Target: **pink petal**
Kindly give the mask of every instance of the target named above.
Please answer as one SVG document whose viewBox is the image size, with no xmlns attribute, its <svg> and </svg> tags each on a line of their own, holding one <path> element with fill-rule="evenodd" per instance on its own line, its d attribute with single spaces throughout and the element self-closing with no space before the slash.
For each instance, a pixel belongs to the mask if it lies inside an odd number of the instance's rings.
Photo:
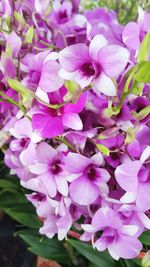
<svg viewBox="0 0 150 267">
<path fill-rule="evenodd" d="M 129 237 L 125 235 L 120 235 L 116 242 L 112 243 L 114 244 L 109 245 L 108 249 L 109 251 L 109 248 L 113 250 L 119 257 L 127 259 L 131 259 L 137 257 L 142 248 L 142 246 L 141 242 L 137 239 L 133 237 Z"/>
<path fill-rule="evenodd" d="M 37 160 L 42 163 L 48 163 L 48 164 L 56 157 L 58 153 L 57 150 L 56 150 L 52 147 L 46 143 L 44 142 L 43 142 L 39 144 L 37 148 Z"/>
<path fill-rule="evenodd" d="M 137 207 L 139 207 L 141 211 L 145 211 L 150 209 L 150 182 L 146 182 L 144 183 L 139 183 L 139 188 L 137 197 L 136 202 Z"/>
<path fill-rule="evenodd" d="M 139 48 L 140 46 L 140 37 L 139 39 L 140 32 L 139 25 L 137 23 L 133 22 L 130 22 L 125 26 L 122 37 L 124 43 L 130 48 L 135 50 Z"/>
<path fill-rule="evenodd" d="M 119 75 L 125 68 L 127 64 L 129 57 L 129 53 L 127 49 L 118 45 L 108 45 L 100 50 L 98 54 L 98 60 L 101 65 L 102 68 L 106 75 L 107 75 L 110 77 L 115 77 Z"/>
<path fill-rule="evenodd" d="M 14 128 L 10 129 L 12 135 L 17 138 L 29 137 L 30 139 L 32 132 L 32 128 L 30 120 L 26 117 L 25 117 L 21 119 L 16 122 Z"/>
<path fill-rule="evenodd" d="M 76 173 L 74 174 L 78 173 L 82 173 L 88 166 L 89 165 L 91 164 L 91 160 L 90 159 L 86 157 L 76 153 L 72 153 L 70 152 L 66 157 L 65 161 L 65 165 L 68 172 L 69 171 L 71 174 Z"/>
<path fill-rule="evenodd" d="M 66 197 L 67 197 L 68 193 L 68 184 L 65 177 L 57 175 L 56 177 L 55 175 L 55 180 L 57 187 L 57 191 L 58 189 L 59 193 Z"/>
<path fill-rule="evenodd" d="M 143 164 L 139 161 L 132 161 L 128 163 L 124 163 L 116 168 L 115 172 L 115 176 L 118 183 L 121 187 L 123 189 L 126 191 L 133 192 L 135 191 L 136 192 L 138 188 L 138 178 L 137 176 L 140 169 L 142 165 Z"/>
<path fill-rule="evenodd" d="M 100 49 L 107 45 L 107 42 L 105 38 L 101 35 L 96 35 L 92 40 L 89 46 L 89 52 L 90 56 L 93 60 L 97 61 L 97 59 L 98 53 Z"/>
<path fill-rule="evenodd" d="M 36 163 L 36 164 L 29 166 L 29 169 L 31 173 L 38 174 L 43 174 L 48 172 L 49 168 L 49 166 L 47 164 L 43 163 Z"/>
<path fill-rule="evenodd" d="M 97 248 L 98 251 L 104 251 L 107 247 L 107 242 L 105 237 L 103 237 L 99 238 L 94 244 L 94 247 Z"/>
<path fill-rule="evenodd" d="M 88 47 L 84 44 L 76 44 L 65 48 L 59 53 L 59 61 L 62 67 L 66 70 L 70 72 L 72 72 L 76 71 L 83 62 L 83 61 L 87 62 L 89 60 L 89 56 Z"/>
<path fill-rule="evenodd" d="M 107 76 L 103 73 L 101 73 L 99 77 L 94 80 L 95 83 L 93 89 L 98 95 L 101 93 L 102 93 L 108 96 L 116 96 L 117 92 L 116 93 L 116 88 L 112 80 Z"/>
<path fill-rule="evenodd" d="M 97 186 L 93 184 L 87 179 L 83 176 L 81 176 L 81 177 L 72 182 L 69 189 L 71 198 L 77 203 L 81 205 L 89 205 L 93 203 L 98 198 L 99 194 L 99 190 Z"/>
<path fill-rule="evenodd" d="M 78 71 L 74 72 L 74 78 L 78 84 L 79 84 L 81 88 L 84 88 L 88 86 L 92 81 L 94 77 L 94 75 L 90 76 L 87 76 L 83 75 L 82 71 L 79 70 L 81 69 L 77 70 Z"/>
<path fill-rule="evenodd" d="M 65 113 L 64 115 L 63 113 L 62 120 L 64 127 L 69 128 L 76 130 L 82 130 L 83 126 L 82 122 L 78 114 L 74 113 Z"/>
<path fill-rule="evenodd" d="M 46 62 L 43 65 L 41 77 L 39 84 L 40 87 L 43 91 L 48 92 L 52 92 L 57 91 L 61 86 L 62 88 L 63 83 L 64 83 L 63 79 L 58 76 L 58 73 L 60 69 L 60 65 L 55 61 L 54 60 L 50 60 Z"/>
<path fill-rule="evenodd" d="M 19 52 L 21 48 L 21 43 L 22 45 L 20 37 L 13 31 L 12 31 L 7 40 L 7 45 L 11 45 L 10 46 L 12 50 L 12 53 L 13 57 L 17 57 Z"/>
<path fill-rule="evenodd" d="M 100 208 L 95 214 L 92 220 L 92 226 L 93 226 L 97 229 L 99 230 L 104 228 L 107 227 L 112 227 L 112 225 L 114 229 L 120 228 L 121 224 L 121 220 L 117 217 L 115 213 L 112 209 L 108 207 L 103 207 L 105 208 Z M 115 224 L 114 226 L 114 222 L 115 220 Z"/>
<path fill-rule="evenodd" d="M 55 197 L 57 192 L 56 187 L 55 181 L 53 177 L 47 173 L 47 174 L 39 176 L 38 178 L 40 179 L 43 184 L 43 186 L 45 189 L 45 190 L 47 193 L 51 198 Z"/>
</svg>

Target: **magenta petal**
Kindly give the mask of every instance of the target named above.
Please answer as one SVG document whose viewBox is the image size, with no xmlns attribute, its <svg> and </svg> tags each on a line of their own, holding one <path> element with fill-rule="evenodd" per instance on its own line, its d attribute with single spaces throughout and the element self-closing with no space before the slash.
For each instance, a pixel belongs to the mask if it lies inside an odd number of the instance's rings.
<svg viewBox="0 0 150 267">
<path fill-rule="evenodd" d="M 32 123 L 33 129 L 37 131 L 42 137 L 49 138 L 59 135 L 63 133 L 64 129 L 62 122 L 62 118 L 58 116 L 59 117 L 53 117 L 48 114 L 34 114 L 32 118 Z"/>
<path fill-rule="evenodd" d="M 83 126 L 82 122 L 78 114 L 74 113 L 65 113 L 64 115 L 63 113 L 62 120 L 64 127 L 69 128 L 76 130 L 82 130 Z"/>
<path fill-rule="evenodd" d="M 86 95 L 88 94 L 84 93 L 83 93 L 80 98 L 79 98 L 75 104 L 66 104 L 64 107 L 64 113 L 80 113 L 83 109 L 85 105 L 86 101 Z"/>
<path fill-rule="evenodd" d="M 89 56 L 88 47 L 84 44 L 75 44 L 63 49 L 59 54 L 59 61 L 62 67 L 66 70 L 70 72 L 73 72 L 79 69 L 80 65 L 83 64 L 83 61 L 87 62 L 89 60 Z M 81 52 L 82 50 L 82 54 Z"/>
<path fill-rule="evenodd" d="M 92 161 L 88 158 L 86 158 L 86 157 L 76 153 L 72 153 L 70 152 L 66 157 L 65 161 L 65 165 L 68 172 L 69 171 L 71 174 L 76 173 L 83 173 L 83 172 L 88 166 L 88 165 L 92 163 Z"/>
<path fill-rule="evenodd" d="M 130 48 L 135 50 L 139 48 L 140 46 L 140 40 L 139 35 L 140 37 L 140 32 L 139 25 L 137 23 L 133 22 L 130 22 L 125 26 L 122 37 L 124 43 Z"/>
<path fill-rule="evenodd" d="M 98 54 L 98 60 L 101 65 L 103 70 L 107 76 L 111 77 L 115 77 L 119 75 L 125 68 L 127 64 L 129 57 L 129 53 L 127 49 L 121 46 L 117 45 L 108 45 L 100 50 Z"/>
<path fill-rule="evenodd" d="M 81 205 L 89 205 L 93 203 L 97 199 L 99 195 L 99 191 L 98 187 L 91 182 L 83 176 L 81 176 L 81 177 L 72 182 L 69 189 L 71 198 L 77 203 Z"/>
</svg>

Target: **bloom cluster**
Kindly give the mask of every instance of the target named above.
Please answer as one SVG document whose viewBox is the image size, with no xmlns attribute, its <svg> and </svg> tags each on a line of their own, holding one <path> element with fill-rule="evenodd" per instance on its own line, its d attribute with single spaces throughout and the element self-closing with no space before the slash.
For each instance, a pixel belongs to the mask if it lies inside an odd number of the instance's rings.
<svg viewBox="0 0 150 267">
<path fill-rule="evenodd" d="M 19 177 L 21 185 L 32 191 L 26 197 L 35 206 L 38 217 L 44 223 L 39 232 L 51 238 L 57 233 L 59 241 L 66 238 L 73 226 L 76 231 L 81 233 L 80 239 L 92 243 L 93 247 L 100 251 L 107 249 L 113 258 L 117 260 L 121 257 L 127 259 L 136 257 L 142 249 L 142 245 L 138 238 L 146 229 L 150 229 L 150 148 L 149 144 L 150 126 L 149 115 L 150 97 L 150 79 L 148 75 L 144 76 L 149 66 L 148 42 L 150 43 L 149 29 L 150 25 L 150 14 L 146 13 L 140 8 L 137 22 L 131 22 L 124 26 L 119 24 L 115 12 L 99 8 L 95 10 L 84 11 L 80 5 L 78 0 L 74 1 L 25 0 L 21 1 L 1 0 L 0 7 L 1 18 L 0 49 L 1 56 L 0 65 L 0 146 L 7 149 L 5 153 L 5 163 L 11 170 L 11 174 L 15 174 Z"/>
</svg>

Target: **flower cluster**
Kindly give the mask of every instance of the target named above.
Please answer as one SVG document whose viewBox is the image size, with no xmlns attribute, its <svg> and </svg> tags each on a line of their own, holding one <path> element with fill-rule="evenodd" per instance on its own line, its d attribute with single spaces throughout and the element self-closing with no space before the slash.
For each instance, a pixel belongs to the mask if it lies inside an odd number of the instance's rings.
<svg viewBox="0 0 150 267">
<path fill-rule="evenodd" d="M 121 257 L 127 259 L 136 257 L 142 249 L 142 245 L 138 238 L 144 230 L 150 229 L 150 148 L 149 144 L 150 126 L 149 116 L 150 106 L 150 78 L 147 72 L 150 65 L 148 48 L 150 44 L 150 15 L 139 8 L 138 22 L 131 22 L 124 26 L 119 24 L 115 12 L 99 8 L 95 10 L 85 11 L 80 6 L 78 0 L 74 1 L 25 0 L 21 1 L 1 0 L 0 7 L 1 18 L 0 49 L 1 56 L 0 63 L 0 146 L 5 150 L 5 163 L 11 170 L 11 174 L 15 174 L 19 177 L 21 185 L 32 191 L 26 197 L 35 206 L 38 217 L 44 223 L 39 232 L 51 238 L 57 233 L 59 241 L 66 238 L 72 227 L 81 233 L 80 239 L 92 243 L 93 247 L 100 251 L 107 249 L 113 258 L 117 260 Z"/>
</svg>

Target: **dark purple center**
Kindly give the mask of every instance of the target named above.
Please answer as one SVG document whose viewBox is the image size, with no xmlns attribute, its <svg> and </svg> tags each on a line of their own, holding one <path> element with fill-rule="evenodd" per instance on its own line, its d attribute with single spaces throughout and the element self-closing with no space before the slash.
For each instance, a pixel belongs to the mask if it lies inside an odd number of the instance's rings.
<svg viewBox="0 0 150 267">
<path fill-rule="evenodd" d="M 56 160 L 56 162 L 55 160 L 51 166 L 51 172 L 55 175 L 59 174 L 62 170 L 61 165 L 60 167 L 61 162 L 58 160 Z"/>
<path fill-rule="evenodd" d="M 30 80 L 29 81 L 30 85 L 34 87 L 36 87 L 39 83 L 41 77 L 41 73 L 37 71 L 33 70 L 32 69 L 29 73 Z"/>
<path fill-rule="evenodd" d="M 96 180 L 97 174 L 96 169 L 94 165 L 92 165 L 88 167 L 86 171 L 86 175 L 89 180 L 92 181 Z"/>
<path fill-rule="evenodd" d="M 29 144 L 30 140 L 29 138 L 22 138 L 20 141 L 20 145 L 23 149 L 24 148 Z"/>
<path fill-rule="evenodd" d="M 32 196 L 33 199 L 38 201 L 42 201 L 46 199 L 45 195 L 41 193 L 38 193 Z"/>
<path fill-rule="evenodd" d="M 89 77 L 94 75 L 95 74 L 95 70 L 91 62 L 86 62 L 88 63 L 84 63 L 80 68 L 80 70 L 83 75 L 84 76 Z"/>
</svg>

